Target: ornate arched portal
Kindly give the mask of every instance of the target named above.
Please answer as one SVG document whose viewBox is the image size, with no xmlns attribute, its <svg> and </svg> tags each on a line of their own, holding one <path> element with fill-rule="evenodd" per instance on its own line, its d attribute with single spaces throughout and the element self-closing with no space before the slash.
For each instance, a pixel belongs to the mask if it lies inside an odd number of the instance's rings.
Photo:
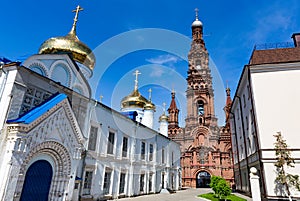
<svg viewBox="0 0 300 201">
<path fill-rule="evenodd" d="M 197 174 L 196 179 L 196 188 L 207 188 L 211 186 L 209 186 L 210 182 L 211 176 L 207 171 L 201 171 Z"/>
<path fill-rule="evenodd" d="M 44 160 L 39 160 L 35 162 L 28 168 L 28 169 L 26 173 L 25 179 L 20 199 L 20 201 L 47 201 L 49 196 L 50 187 L 52 179 L 53 173 L 53 169 L 51 165 L 48 161 Z"/>
<path fill-rule="evenodd" d="M 61 144 L 57 142 L 52 141 L 48 141 L 40 144 L 33 148 L 28 154 L 21 166 L 17 185 L 17 189 L 15 193 L 16 201 L 21 194 L 21 193 L 25 187 L 24 185 L 27 178 L 24 177 L 28 175 L 26 175 L 32 166 L 36 162 L 41 160 L 45 160 L 50 163 L 52 167 L 52 171 L 51 182 L 49 191 L 48 196 L 48 200 L 52 200 L 61 199 L 68 195 L 64 194 L 66 192 L 71 172 L 71 159 L 68 150 Z"/>
</svg>

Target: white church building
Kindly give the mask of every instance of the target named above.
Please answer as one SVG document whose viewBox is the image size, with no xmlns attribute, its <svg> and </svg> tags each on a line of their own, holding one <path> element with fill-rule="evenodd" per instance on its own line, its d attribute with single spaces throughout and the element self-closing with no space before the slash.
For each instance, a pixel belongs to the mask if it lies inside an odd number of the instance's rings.
<svg viewBox="0 0 300 201">
<path fill-rule="evenodd" d="M 91 50 L 76 37 L 76 24 L 80 7 L 78 6 L 71 31 L 66 36 L 51 38 L 45 41 L 41 46 L 38 54 L 33 55 L 21 64 L 17 62 L 9 62 L 1 63 L 0 78 L 0 200 L 42 201 L 47 200 L 101 200 L 155 193 L 165 190 L 179 190 L 181 185 L 180 150 L 179 145 L 167 137 L 167 130 L 162 129 L 163 134 L 152 129 L 155 105 L 139 93 L 137 77 L 133 93 L 121 100 L 122 112 L 117 111 L 91 98 L 91 89 L 89 83 L 96 60 Z M 164 113 L 161 117 L 162 128 L 166 127 L 167 119 Z"/>
<path fill-rule="evenodd" d="M 261 48 L 256 48 L 253 52 L 249 64 L 244 66 L 231 107 L 230 122 L 232 137 L 232 143 L 235 181 L 237 190 L 245 192 L 249 194 L 257 189 L 251 189 L 249 178 L 250 168 L 255 167 L 258 171 L 260 185 L 260 189 L 262 200 L 287 200 L 287 193 L 284 187 L 275 181 L 277 175 L 277 171 L 274 165 L 276 163 L 275 146 L 274 144 L 276 140 L 274 136 L 280 131 L 288 146 L 287 150 L 291 152 L 291 157 L 295 159 L 295 168 L 286 168 L 287 174 L 300 175 L 300 150 L 299 135 L 300 91 L 298 88 L 300 85 L 300 34 L 293 34 L 294 46 L 284 47 L 278 47 L 278 44 L 272 48 L 265 46 Z M 294 188 L 290 188 L 293 199 L 300 200 L 300 192 Z"/>
</svg>

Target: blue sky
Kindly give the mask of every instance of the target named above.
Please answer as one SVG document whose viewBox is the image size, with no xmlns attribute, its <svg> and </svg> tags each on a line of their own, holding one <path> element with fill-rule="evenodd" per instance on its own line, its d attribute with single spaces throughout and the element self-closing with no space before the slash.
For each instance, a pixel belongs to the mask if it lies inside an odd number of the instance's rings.
<svg viewBox="0 0 300 201">
<path fill-rule="evenodd" d="M 79 4 L 85 10 L 79 14 L 77 33 L 80 40 L 96 51 L 97 62 L 94 72 L 95 77 L 91 81 L 97 100 L 102 94 L 104 103 L 118 110 L 121 98 L 132 91 L 134 83 L 133 71 L 138 68 L 142 73 L 140 77 L 140 91 L 148 98 L 147 91 L 151 86 L 153 90 L 152 98 L 157 107 L 156 117 L 162 113 L 162 102 L 170 103 L 170 91 L 174 88 L 178 95 L 178 104 L 181 110 L 180 122 L 183 126 L 185 115 L 185 82 L 187 67 L 186 56 L 188 52 L 191 33 L 190 27 L 195 17 L 194 9 L 199 7 L 199 17 L 204 26 L 204 39 L 212 61 L 215 65 L 220 75 L 219 82 L 215 87 L 216 99 L 216 112 L 220 124 L 224 124 L 222 105 L 225 101 L 223 90 L 227 80 L 233 95 L 243 66 L 248 62 L 255 44 L 283 42 L 291 42 L 291 35 L 300 30 L 300 2 L 296 0 L 254 0 L 250 1 L 240 0 L 225 1 L 221 0 L 206 1 L 202 0 L 162 0 L 141 1 L 133 0 L 112 0 L 108 1 L 92 0 L 77 1 L 55 0 L 49 1 L 18 0 L 14 1 L 2 1 L 1 8 L 0 55 L 13 60 L 22 60 L 31 55 L 37 53 L 38 49 L 42 42 L 51 37 L 67 35 L 73 22 L 74 15 L 71 11 Z M 115 58 L 108 59 L 112 54 L 116 54 Z M 109 65 L 103 67 L 104 63 Z"/>
</svg>

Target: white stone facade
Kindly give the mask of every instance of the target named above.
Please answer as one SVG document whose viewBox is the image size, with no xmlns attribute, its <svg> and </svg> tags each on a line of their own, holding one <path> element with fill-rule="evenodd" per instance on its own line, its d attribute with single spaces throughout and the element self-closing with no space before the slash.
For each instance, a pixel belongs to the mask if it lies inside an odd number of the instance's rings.
<svg viewBox="0 0 300 201">
<path fill-rule="evenodd" d="M 275 177 L 276 179 L 276 169 L 274 165 L 276 159 L 274 148 L 275 139 L 274 135 L 278 132 L 281 132 L 288 145 L 295 160 L 295 168 L 288 169 L 289 173 L 299 175 L 300 169 L 300 147 L 298 141 L 298 118 L 300 111 L 299 100 L 300 102 L 300 91 L 296 89 L 300 84 L 300 62 L 290 62 L 292 63 L 249 65 L 245 66 L 232 104 L 231 113 L 232 146 L 234 158 L 235 181 L 237 189 L 250 193 L 249 173 L 251 167 L 255 167 L 258 171 L 258 175 L 260 179 L 262 197 L 270 199 L 283 198 L 286 194 L 283 190 L 282 194 L 278 188 L 276 192 Z M 291 195 L 299 199 L 300 192 L 293 190 Z"/>
<path fill-rule="evenodd" d="M 28 65 L 31 60 L 43 60 L 46 74 L 37 73 L 22 66 L 12 65 L 4 67 L 0 77 L 1 90 L 0 105 L 0 126 L 1 130 L 0 141 L 0 177 L 0 200 L 19 200 L 24 190 L 24 185 L 29 177 L 27 174 L 32 166 L 39 161 L 46 161 L 50 166 L 53 172 L 50 182 L 50 188 L 48 196 L 48 200 L 99 200 L 110 197 L 114 198 L 159 192 L 163 188 L 168 188 L 174 190 L 180 189 L 181 172 L 180 167 L 180 152 L 179 145 L 168 138 L 138 122 L 125 117 L 118 112 L 94 100 L 89 99 L 89 90 L 84 90 L 87 94 L 82 93 L 72 90 L 72 84 L 76 83 L 86 89 L 90 89 L 84 76 L 79 72 L 75 62 L 67 63 L 70 59 L 63 55 L 40 55 L 35 55 L 27 61 Z M 51 68 L 46 64 L 53 65 L 56 59 L 60 60 L 66 58 L 65 66 L 71 74 L 69 86 L 56 82 L 55 77 L 51 77 Z M 42 108 L 51 101 L 58 94 L 65 94 L 66 97 L 48 108 Z M 20 121 L 21 115 L 28 115 L 28 121 Z M 41 108 L 36 113 L 31 111 L 36 108 Z M 47 62 L 42 59 L 46 56 Z"/>
</svg>

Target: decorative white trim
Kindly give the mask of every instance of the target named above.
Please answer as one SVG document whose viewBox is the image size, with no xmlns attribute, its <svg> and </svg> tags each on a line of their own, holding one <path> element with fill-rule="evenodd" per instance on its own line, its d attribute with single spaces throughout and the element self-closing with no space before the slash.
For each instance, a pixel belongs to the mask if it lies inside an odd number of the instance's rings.
<svg viewBox="0 0 300 201">
<path fill-rule="evenodd" d="M 71 123 L 73 132 L 76 134 L 77 138 L 77 143 L 82 144 L 84 144 L 85 139 L 84 138 L 77 121 L 75 116 L 69 103 L 67 99 L 65 99 L 46 112 L 40 117 L 31 123 L 29 124 L 24 124 L 20 123 L 14 124 L 8 124 L 7 127 L 8 131 L 10 134 L 10 136 L 14 135 L 14 134 L 19 136 L 23 133 L 27 133 L 38 126 L 39 125 L 52 114 L 56 112 L 57 110 L 62 109 L 63 109 L 70 122 Z"/>
<path fill-rule="evenodd" d="M 49 71 L 44 63 L 38 60 L 32 60 L 34 61 L 30 61 L 27 65 L 27 69 L 28 68 L 32 70 L 32 67 L 36 67 L 36 66 L 41 68 L 41 69 L 44 73 L 44 75 L 42 76 L 49 77 Z"/>
<path fill-rule="evenodd" d="M 62 60 L 59 60 L 55 61 L 52 65 L 51 63 L 50 70 L 50 77 L 52 80 L 56 80 L 51 76 L 53 76 L 53 72 L 58 65 L 62 65 L 63 68 L 67 71 L 69 78 L 69 80 L 67 82 L 67 87 L 70 87 L 72 85 L 74 78 L 73 79 L 73 74 L 70 69 L 69 65 L 66 61 Z"/>
</svg>

